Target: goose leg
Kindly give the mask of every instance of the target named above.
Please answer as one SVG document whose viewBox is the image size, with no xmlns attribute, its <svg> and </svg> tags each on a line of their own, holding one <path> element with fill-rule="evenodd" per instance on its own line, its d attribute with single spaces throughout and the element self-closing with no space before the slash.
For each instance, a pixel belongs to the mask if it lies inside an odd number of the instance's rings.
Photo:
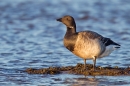
<svg viewBox="0 0 130 86">
<path fill-rule="evenodd" d="M 93 58 L 93 71 L 95 71 L 96 59 L 95 55 Z"/>
<path fill-rule="evenodd" d="M 86 59 L 84 59 L 84 68 L 86 71 Z"/>
</svg>

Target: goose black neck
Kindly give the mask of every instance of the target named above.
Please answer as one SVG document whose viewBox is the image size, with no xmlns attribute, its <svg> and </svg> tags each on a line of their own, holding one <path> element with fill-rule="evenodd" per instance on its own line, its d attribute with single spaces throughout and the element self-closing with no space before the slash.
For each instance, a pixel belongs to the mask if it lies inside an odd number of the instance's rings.
<svg viewBox="0 0 130 86">
<path fill-rule="evenodd" d="M 72 34 L 76 33 L 76 28 L 74 27 L 70 28 L 72 27 L 67 27 L 67 31 L 66 34 Z"/>
<path fill-rule="evenodd" d="M 76 33 L 76 24 L 74 20 L 70 27 L 67 27 L 67 31 L 66 34 L 71 34 Z"/>
</svg>

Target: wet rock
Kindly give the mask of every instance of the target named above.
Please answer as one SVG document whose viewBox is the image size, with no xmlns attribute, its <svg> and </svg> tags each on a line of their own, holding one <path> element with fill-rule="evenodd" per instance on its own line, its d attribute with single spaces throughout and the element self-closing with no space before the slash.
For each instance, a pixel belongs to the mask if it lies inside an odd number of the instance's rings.
<svg viewBox="0 0 130 86">
<path fill-rule="evenodd" d="M 118 66 L 114 67 L 96 67 L 96 70 L 95 71 L 91 70 L 93 69 L 93 65 L 91 64 L 87 64 L 86 67 L 86 71 L 84 68 L 84 64 L 79 64 L 79 63 L 75 66 L 60 67 L 53 67 L 38 69 L 29 68 L 25 70 L 27 73 L 32 74 L 57 74 L 64 73 L 75 74 L 86 75 L 90 75 L 95 76 L 100 75 L 113 76 L 126 75 L 130 75 L 130 70 L 129 66 L 128 68 L 119 68 Z"/>
</svg>

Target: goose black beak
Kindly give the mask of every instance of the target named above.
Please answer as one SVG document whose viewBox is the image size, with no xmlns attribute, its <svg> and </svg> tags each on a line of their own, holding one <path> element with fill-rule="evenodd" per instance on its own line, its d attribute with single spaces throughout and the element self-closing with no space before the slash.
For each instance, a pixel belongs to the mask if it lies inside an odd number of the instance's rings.
<svg viewBox="0 0 130 86">
<path fill-rule="evenodd" d="M 62 22 L 62 18 L 58 18 L 60 19 L 56 19 L 57 21 Z"/>
</svg>

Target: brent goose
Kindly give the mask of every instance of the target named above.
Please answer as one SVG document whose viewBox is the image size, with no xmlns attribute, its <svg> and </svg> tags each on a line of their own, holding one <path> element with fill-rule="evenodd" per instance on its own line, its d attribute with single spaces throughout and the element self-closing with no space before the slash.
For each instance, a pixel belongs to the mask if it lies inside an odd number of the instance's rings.
<svg viewBox="0 0 130 86">
<path fill-rule="evenodd" d="M 84 67 L 86 70 L 86 60 L 89 59 L 93 59 L 93 70 L 95 70 L 96 59 L 99 58 L 101 58 L 107 56 L 114 50 L 121 47 L 120 46 L 120 45 L 114 42 L 109 38 L 104 37 L 101 35 L 95 32 L 91 31 L 86 31 L 76 32 L 76 24 L 74 18 L 72 16 L 66 15 L 68 16 L 65 16 L 61 18 L 57 19 L 57 21 L 59 21 L 66 25 L 67 30 L 65 35 L 64 38 L 64 46 L 70 51 L 77 56 L 83 59 L 84 59 Z"/>
</svg>

